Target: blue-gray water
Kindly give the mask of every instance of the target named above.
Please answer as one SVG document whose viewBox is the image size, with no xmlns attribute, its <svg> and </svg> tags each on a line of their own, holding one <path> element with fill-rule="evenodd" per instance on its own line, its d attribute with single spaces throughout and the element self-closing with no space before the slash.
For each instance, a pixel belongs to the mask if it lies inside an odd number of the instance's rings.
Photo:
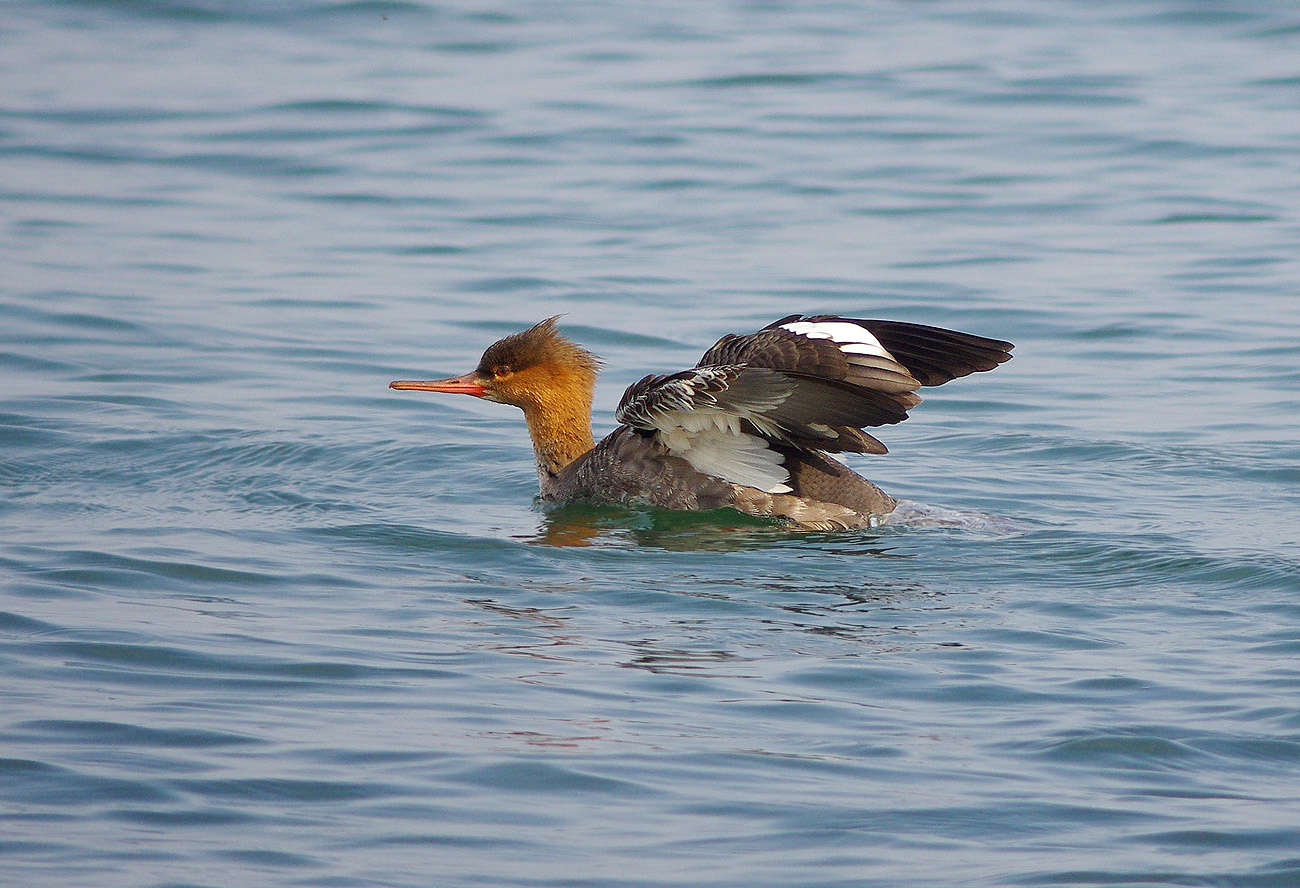
<svg viewBox="0 0 1300 888">
<path fill-rule="evenodd" d="M 13 886 L 781 886 L 1300 885 L 1300 8 L 1268 0 L 1079 2 L 663 3 L 82 0 L 5 4 L 0 27 L 0 867 Z M 646 373 L 688 367 L 711 341 L 797 311 L 908 319 L 1016 341 L 1012 363 L 932 391 L 907 423 L 879 432 L 893 453 L 852 463 L 895 495 L 957 513 L 957 524 L 818 535 L 653 514 L 537 508 L 530 449 L 517 411 L 469 399 L 387 391 L 389 379 L 463 373 L 492 339 L 552 314 L 608 362 L 596 402 L 601 432 L 624 386 Z"/>
</svg>

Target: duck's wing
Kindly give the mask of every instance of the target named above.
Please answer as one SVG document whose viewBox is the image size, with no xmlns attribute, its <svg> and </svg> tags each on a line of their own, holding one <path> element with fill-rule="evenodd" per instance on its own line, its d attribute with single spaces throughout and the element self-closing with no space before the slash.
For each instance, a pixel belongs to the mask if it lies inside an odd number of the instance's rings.
<svg viewBox="0 0 1300 888">
<path fill-rule="evenodd" d="M 823 315 L 805 318 L 795 314 L 770 325 L 767 329 L 783 329 L 801 333 L 805 336 L 828 335 L 833 341 L 841 323 L 865 331 L 896 361 L 901 364 L 922 386 L 933 387 L 975 372 L 989 371 L 1012 358 L 1013 343 L 931 326 L 897 321 L 854 319 Z"/>
<path fill-rule="evenodd" d="M 706 352 L 697 366 L 738 363 L 804 373 L 886 391 L 910 377 L 914 385 L 935 386 L 976 372 L 990 370 L 1011 358 L 1012 343 L 930 326 L 896 321 L 857 319 L 828 315 L 805 317 L 797 314 L 778 320 L 754 334 L 725 336 Z"/>
<path fill-rule="evenodd" d="M 701 367 L 668 376 L 650 375 L 627 388 L 615 413 L 616 421 L 656 437 L 669 453 L 686 459 L 699 472 L 772 493 L 791 492 L 782 454 L 768 445 L 782 435 L 781 428 L 771 418 L 795 393 L 795 382 L 774 370 L 736 365 Z"/>
<path fill-rule="evenodd" d="M 669 452 L 687 459 L 698 471 L 771 492 L 787 492 L 789 476 L 781 452 L 790 449 L 836 452 L 886 453 L 886 447 L 862 428 L 901 422 L 921 399 L 914 392 L 923 385 L 935 385 L 1008 361 L 1011 344 L 922 325 L 821 316 L 791 315 L 753 334 L 725 336 L 707 351 L 694 369 L 667 376 L 648 376 L 627 389 L 615 414 L 618 421 L 648 434 L 656 435 Z"/>
<path fill-rule="evenodd" d="M 773 370 L 797 382 L 798 390 L 771 418 L 788 432 L 784 439 L 797 446 L 830 451 L 883 452 L 883 447 L 860 429 L 899 422 L 907 418 L 907 411 L 921 401 L 916 392 L 920 386 L 935 386 L 974 372 L 988 370 L 1010 359 L 1011 343 L 925 325 L 824 315 L 808 317 L 790 315 L 750 335 L 726 335 L 705 353 L 697 366 L 734 365 Z M 840 436 L 831 443 L 818 443 L 816 433 L 828 426 Z"/>
</svg>

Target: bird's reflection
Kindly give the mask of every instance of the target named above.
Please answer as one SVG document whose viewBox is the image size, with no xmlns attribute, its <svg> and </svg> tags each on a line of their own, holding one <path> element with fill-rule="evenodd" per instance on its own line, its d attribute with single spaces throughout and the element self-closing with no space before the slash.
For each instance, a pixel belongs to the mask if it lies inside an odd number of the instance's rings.
<svg viewBox="0 0 1300 888">
<path fill-rule="evenodd" d="M 728 509 L 705 512 L 685 512 L 649 509 L 637 510 L 582 504 L 572 504 L 545 509 L 537 533 L 523 537 L 523 541 L 537 545 L 564 547 L 645 547 L 673 551 L 729 552 L 759 550 L 812 542 L 832 545 L 838 553 L 890 557 L 892 545 L 888 535 L 873 530 L 821 532 L 794 529 L 789 526 L 750 516 Z"/>
</svg>

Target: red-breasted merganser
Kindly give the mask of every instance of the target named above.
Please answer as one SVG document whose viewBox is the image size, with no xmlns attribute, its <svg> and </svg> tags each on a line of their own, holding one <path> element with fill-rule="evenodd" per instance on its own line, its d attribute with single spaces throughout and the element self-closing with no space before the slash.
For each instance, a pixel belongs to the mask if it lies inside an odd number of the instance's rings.
<svg viewBox="0 0 1300 888">
<path fill-rule="evenodd" d="M 790 315 L 748 335 L 726 335 L 705 352 L 695 368 L 670 375 L 650 375 L 628 387 L 614 415 L 620 426 L 596 445 L 592 435 L 591 406 L 600 359 L 558 333 L 554 317 L 490 345 L 474 371 L 459 377 L 430 381 L 398 380 L 390 388 L 466 394 L 522 408 L 533 443 L 542 499 L 559 502 L 583 501 L 678 510 L 733 509 L 754 516 L 779 519 L 806 529 L 843 529 L 870 526 L 894 509 L 896 500 L 827 454 L 843 452 L 884 454 L 887 448 L 862 428 L 901 422 L 921 400 L 915 390 L 993 368 L 1010 359 L 1011 343 L 918 324 L 838 317 Z"/>
</svg>

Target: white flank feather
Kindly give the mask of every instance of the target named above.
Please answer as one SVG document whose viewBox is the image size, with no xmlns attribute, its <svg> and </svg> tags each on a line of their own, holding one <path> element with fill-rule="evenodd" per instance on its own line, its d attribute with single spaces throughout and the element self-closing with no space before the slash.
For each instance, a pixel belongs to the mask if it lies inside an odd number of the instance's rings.
<svg viewBox="0 0 1300 888">
<path fill-rule="evenodd" d="M 672 453 L 685 459 L 698 471 L 737 484 L 754 487 L 769 493 L 789 493 L 792 489 L 787 483 L 790 474 L 781 463 L 781 455 L 770 449 L 763 439 L 750 435 L 736 434 L 716 426 L 691 432 L 681 427 L 661 432 L 661 440 Z"/>
<path fill-rule="evenodd" d="M 855 324 L 843 321 L 798 321 L 784 324 L 781 328 L 811 339 L 829 339 L 837 344 L 842 352 L 848 353 L 877 355 L 893 360 L 892 356 L 868 330 Z"/>
</svg>

